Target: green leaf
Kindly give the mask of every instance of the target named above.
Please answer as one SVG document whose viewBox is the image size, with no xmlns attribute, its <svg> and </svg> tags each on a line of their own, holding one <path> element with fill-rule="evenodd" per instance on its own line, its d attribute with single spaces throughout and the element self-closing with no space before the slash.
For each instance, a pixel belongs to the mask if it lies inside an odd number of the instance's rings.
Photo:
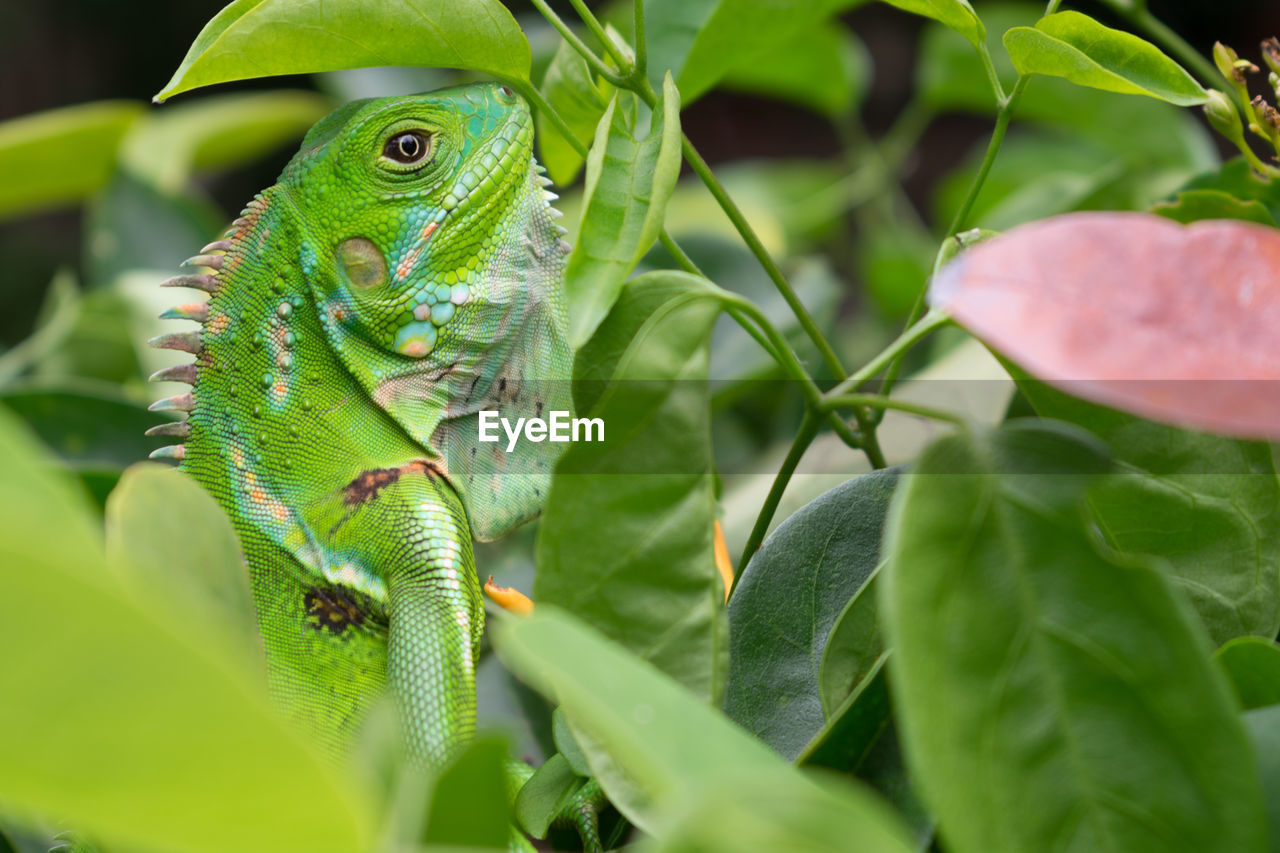
<svg viewBox="0 0 1280 853">
<path fill-rule="evenodd" d="M 794 760 L 825 723 L 817 678 L 829 635 L 837 617 L 874 571 L 879 559 L 879 548 L 885 513 L 898 476 L 894 469 L 855 478 L 818 498 L 785 520 L 754 555 L 735 588 L 728 610 L 730 630 L 730 666 L 724 706 L 726 715 L 776 749 L 785 758 Z"/>
<path fill-rule="evenodd" d="M 877 566 L 845 606 L 828 635 L 819 670 L 818 688 L 824 716 L 830 719 L 874 670 L 886 653 L 877 606 L 877 579 L 882 567 Z"/>
<path fill-rule="evenodd" d="M 559 754 L 567 761 L 574 772 L 581 776 L 586 777 L 590 775 L 590 770 L 581 748 L 577 743 L 565 719 L 562 711 L 556 709 L 553 713 L 552 718 L 553 738 Z"/>
<path fill-rule="evenodd" d="M 1104 449 L 1086 433 L 1057 422 L 1019 420 L 999 430 L 948 437 L 930 445 L 895 498 L 885 536 L 889 563 L 880 595 L 893 657 L 893 697 L 913 777 L 940 820 L 941 833 L 955 853 L 1056 848 L 1183 851 L 1261 851 L 1266 832 L 1255 769 L 1225 678 L 1209 660 L 1209 646 L 1186 605 L 1151 565 L 1104 552 L 1092 541 L 1084 516 L 1085 491 L 1110 466 Z"/>
<path fill-rule="evenodd" d="M 655 111 L 647 138 L 637 139 L 630 109 L 615 96 L 599 122 L 586 165 L 582 226 L 565 271 L 565 287 L 570 323 L 570 343 L 576 350 L 584 344 L 609 311 L 630 272 L 661 233 L 665 207 L 678 179 L 681 162 L 681 135 L 679 117 L 679 94 L 668 76 Z"/>
<path fill-rule="evenodd" d="M 141 103 L 122 101 L 104 101 L 43 112 L 0 123 L 0 220 L 78 201 L 104 185 L 113 171 L 119 142 L 144 109 Z"/>
<path fill-rule="evenodd" d="M 475 71 L 518 82 L 527 81 L 531 62 L 530 47 L 512 16 L 498 0 L 435 0 L 427 5 L 404 0 L 349 0 L 337 4 L 320 0 L 233 0 L 202 29 L 169 83 L 156 97 L 157 101 L 203 86 L 236 80 L 354 68 L 401 65 L 447 67 Z"/>
<path fill-rule="evenodd" d="M 772 49 L 769 62 L 765 63 L 753 58 L 729 69 L 721 82 L 725 88 L 773 97 L 792 102 L 830 116 L 839 116 L 849 112 L 862 97 L 870 82 L 870 60 L 865 47 L 848 28 L 835 21 L 823 21 L 808 29 L 797 32 L 788 40 Z"/>
<path fill-rule="evenodd" d="M 1280 706 L 1271 706 L 1245 712 L 1242 717 L 1247 730 L 1251 737 L 1258 760 L 1268 824 L 1270 831 L 1270 842 L 1267 849 L 1273 853 L 1280 851 Z"/>
<path fill-rule="evenodd" d="M 494 643 L 505 663 L 561 707 L 588 750 L 592 768 L 611 800 L 639 827 L 682 850 L 692 821 L 687 815 L 690 806 L 706 797 L 746 804 L 752 819 L 746 824 L 761 833 L 757 840 L 784 837 L 815 841 L 810 850 L 905 851 L 904 832 L 890 812 L 859 789 L 841 787 L 837 793 L 816 784 L 678 684 L 556 608 L 540 606 L 529 619 L 504 618 L 495 626 Z M 724 834 L 734 822 L 721 820 L 730 812 L 698 810 L 701 822 Z M 749 844 L 735 849 L 796 849 Z M 807 820 L 795 819 L 797 809 Z"/>
<path fill-rule="evenodd" d="M 1216 659 L 1226 672 L 1244 709 L 1249 710 L 1280 703 L 1280 648 L 1273 640 L 1256 637 L 1240 637 L 1225 644 L 1215 654 Z"/>
<path fill-rule="evenodd" d="M 629 283 L 611 313 L 576 359 L 575 405 L 579 414 L 603 419 L 606 441 L 573 443 L 557 466 L 538 532 L 534 600 L 560 605 L 669 674 L 707 702 L 718 701 L 723 684 L 726 649 L 722 583 L 714 564 L 712 536 L 714 513 L 707 374 L 709 332 L 720 310 L 719 294 L 703 280 L 687 274 L 667 271 L 643 275 Z"/>
<path fill-rule="evenodd" d="M 986 32 L 982 22 L 967 0 L 884 0 L 888 4 L 908 12 L 936 20 L 964 37 L 975 47 L 981 47 L 985 43 Z"/>
<path fill-rule="evenodd" d="M 1264 206 L 1276 222 L 1280 222 L 1280 180 L 1264 180 L 1255 174 L 1243 157 L 1236 157 L 1218 167 L 1195 177 L 1184 186 L 1185 191 L 1208 190 L 1219 190 L 1243 202 L 1256 201 Z"/>
<path fill-rule="evenodd" d="M 563 755 L 557 753 L 547 760 L 521 788 L 515 801 L 515 815 L 520 825 L 527 834 L 540 839 L 545 837 L 550 824 L 585 782 L 575 771 Z"/>
<path fill-rule="evenodd" d="M 1158 202 L 1150 208 L 1152 212 L 1179 222 L 1186 223 L 1208 219 L 1233 219 L 1253 222 L 1274 227 L 1277 223 L 1270 211 L 1261 202 L 1254 200 L 1242 200 L 1220 190 L 1186 190 L 1178 193 L 1173 201 Z"/>
<path fill-rule="evenodd" d="M 222 628 L 191 613 L 176 613 L 140 591 L 126 591 L 112 583 L 96 522 L 84 500 L 31 437 L 9 415 L 0 413 L 0 511 L 6 520 L 0 542 L 0 647 L 22 666 L 0 667 L 0 695 L 22 700 L 0 702 L 0 769 L 6 805 L 81 826 L 117 849 L 162 849 L 179 852 L 223 851 L 261 845 L 274 850 L 367 849 L 373 838 L 373 812 L 367 795 L 318 754 L 270 709 L 260 674 L 226 652 Z"/>
<path fill-rule="evenodd" d="M 1267 445 L 1182 430 L 1070 397 L 1013 369 L 1020 388 L 1039 414 L 1075 423 L 1103 439 L 1123 466 L 1089 490 L 1089 504 L 1108 543 L 1120 551 L 1160 557 L 1160 566 L 1189 599 L 1216 646 L 1242 635 L 1275 636 L 1280 629 L 1280 532 L 1280 482 L 1272 452 Z"/>
<path fill-rule="evenodd" d="M 866 675 L 832 712 L 826 722 L 795 759 L 797 764 L 827 767 L 844 772 L 856 772 L 877 742 L 891 724 L 890 699 L 886 675 L 889 656 L 886 651 L 873 659 Z"/>
<path fill-rule="evenodd" d="M 1069 10 L 1041 18 L 1034 27 L 1016 27 L 1004 33 L 1004 44 L 1019 73 L 1062 77 L 1078 85 L 1126 94 L 1146 95 L 1180 106 L 1198 105 L 1207 101 L 1207 93 L 1187 72 L 1153 45 L 1134 35 L 1106 27 L 1086 15 Z"/>
<path fill-rule="evenodd" d="M 566 41 L 561 40 L 539 88 L 549 105 L 564 119 L 578 142 L 585 148 L 593 141 L 596 129 L 611 101 L 612 86 L 606 82 L 595 82 L 585 59 Z M 572 182 L 585 160 L 540 109 L 536 115 L 537 139 L 541 161 L 556 184 L 564 186 Z"/>
<path fill-rule="evenodd" d="M 186 185 L 193 172 L 226 168 L 251 162 L 285 144 L 299 141 L 308 129 L 334 106 L 328 99 L 315 93 L 299 91 L 279 91 L 210 97 L 155 113 L 134 125 L 122 144 L 120 154 L 122 167 L 166 193 L 175 193 Z"/>
<path fill-rule="evenodd" d="M 126 583 L 150 589 L 171 602 L 175 609 L 205 609 L 211 619 L 224 625 L 251 645 L 256 635 L 257 619 L 239 541 L 225 512 L 201 486 L 185 474 L 166 466 L 144 463 L 127 468 L 106 504 L 106 549 L 109 564 Z"/>
<path fill-rule="evenodd" d="M 718 83 L 726 74 L 749 65 L 772 65 L 782 46 L 794 44 L 800 33 L 811 31 L 822 21 L 842 11 L 862 4 L 863 0 L 645 0 L 649 76 L 656 87 L 667 70 L 674 76 L 685 105 L 691 103 Z"/>
<path fill-rule="evenodd" d="M 429 845 L 456 845 L 460 847 L 478 847 L 501 848 L 506 847 L 512 832 L 510 822 L 511 816 L 507 792 L 506 769 L 508 746 L 503 739 L 490 736 L 476 739 L 457 755 L 435 780 L 424 841 Z"/>
</svg>

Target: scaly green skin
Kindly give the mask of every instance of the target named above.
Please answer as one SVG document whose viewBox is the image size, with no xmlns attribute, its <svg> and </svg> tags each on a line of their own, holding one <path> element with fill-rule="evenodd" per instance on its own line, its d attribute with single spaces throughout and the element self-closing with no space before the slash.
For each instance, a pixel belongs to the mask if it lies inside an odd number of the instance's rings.
<svg viewBox="0 0 1280 853">
<path fill-rule="evenodd" d="M 190 411 L 188 420 L 158 430 L 186 441 L 161 451 L 204 485 L 232 517 L 249 564 L 271 690 L 285 709 L 335 755 L 347 751 L 367 709 L 389 688 L 398 701 L 410 754 L 437 767 L 471 736 L 475 722 L 474 664 L 483 627 L 483 605 L 472 556 L 472 538 L 492 538 L 537 514 L 560 445 L 526 444 L 512 454 L 477 440 L 477 411 L 492 408 L 511 418 L 569 407 L 571 363 L 561 291 L 565 251 L 532 150 L 532 122 L 524 101 L 497 85 L 475 85 L 418 96 L 353 102 L 316 124 L 276 185 L 256 197 L 226 237 L 187 263 L 216 271 L 169 281 L 210 291 L 209 302 L 177 307 L 166 316 L 199 320 L 201 332 L 164 336 L 153 343 L 196 353 L 196 365 L 162 371 L 160 378 L 189 380 L 193 392 L 160 402 L 153 408 Z M 430 157 L 406 167 L 386 154 L 388 141 L 410 131 L 430 140 Z"/>
</svg>

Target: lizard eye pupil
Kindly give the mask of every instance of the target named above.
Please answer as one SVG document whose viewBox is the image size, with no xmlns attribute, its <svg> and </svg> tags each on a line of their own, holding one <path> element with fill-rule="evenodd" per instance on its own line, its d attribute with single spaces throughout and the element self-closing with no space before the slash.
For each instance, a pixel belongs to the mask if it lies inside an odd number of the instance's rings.
<svg viewBox="0 0 1280 853">
<path fill-rule="evenodd" d="M 412 165 L 420 162 L 426 158 L 430 148 L 428 140 L 423 134 L 416 132 L 403 132 L 391 137 L 384 146 L 383 156 L 397 163 L 408 165 Z"/>
</svg>

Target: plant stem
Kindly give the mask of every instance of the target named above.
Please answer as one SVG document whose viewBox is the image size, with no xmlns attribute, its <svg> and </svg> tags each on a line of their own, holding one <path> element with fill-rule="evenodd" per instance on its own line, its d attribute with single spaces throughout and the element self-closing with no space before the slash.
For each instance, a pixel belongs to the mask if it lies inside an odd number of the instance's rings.
<svg viewBox="0 0 1280 853">
<path fill-rule="evenodd" d="M 813 411 L 807 411 L 787 455 L 775 477 L 769 493 L 752 529 L 734 574 L 734 583 L 730 591 L 731 595 L 748 563 L 763 541 L 786 487 L 800 460 L 815 436 L 817 429 L 817 419 Z"/>
<path fill-rule="evenodd" d="M 582 0 L 570 0 L 571 4 L 583 22 L 596 38 L 601 42 L 605 49 L 616 62 L 624 77 L 632 75 L 635 66 L 619 49 L 608 35 L 599 21 Z"/>
<path fill-rule="evenodd" d="M 942 311 L 934 309 L 909 328 L 864 366 L 824 394 L 824 401 L 829 401 L 855 392 L 884 368 L 899 358 L 918 342 L 939 328 L 951 323 L 950 318 Z"/>
<path fill-rule="evenodd" d="M 978 195 L 988 176 L 1001 147 L 1017 103 L 1030 79 L 1029 75 L 1023 75 L 1018 78 L 1011 94 L 1000 101 L 995 125 L 980 167 L 948 229 L 947 237 L 957 233 L 968 216 Z"/>
<path fill-rule="evenodd" d="M 965 423 L 964 418 L 953 413 L 932 407 L 894 399 L 882 395 L 870 394 L 846 394 L 835 398 L 825 399 L 821 405 L 824 410 L 847 407 L 860 406 L 884 410 L 896 410 L 932 419 L 961 425 Z"/>
<path fill-rule="evenodd" d="M 645 23 L 644 0 L 634 0 L 633 5 L 634 15 L 633 36 L 635 57 L 633 74 L 638 77 L 644 77 L 647 72 L 647 46 L 645 32 Z"/>
<path fill-rule="evenodd" d="M 1003 104 L 1006 100 L 1006 94 L 997 73 L 991 55 L 984 41 L 977 50 L 991 86 L 997 104 Z"/>
<path fill-rule="evenodd" d="M 615 72 L 583 42 L 563 20 L 547 5 L 546 0 L 530 0 L 543 16 L 586 62 L 591 69 L 616 87 L 622 87 L 624 83 L 622 76 Z M 616 49 L 609 40 L 604 37 L 606 48 Z M 527 86 L 532 89 L 532 83 Z M 597 20 L 596 27 L 600 26 Z M 573 139 L 571 135 L 567 138 Z"/>
</svg>

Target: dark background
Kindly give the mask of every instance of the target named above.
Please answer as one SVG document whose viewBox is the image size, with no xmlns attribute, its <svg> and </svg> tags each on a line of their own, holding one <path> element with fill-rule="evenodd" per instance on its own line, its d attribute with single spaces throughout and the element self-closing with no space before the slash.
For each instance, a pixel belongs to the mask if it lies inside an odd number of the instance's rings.
<svg viewBox="0 0 1280 853">
<path fill-rule="evenodd" d="M 202 26 L 225 4 L 220 0 L 58 0 L 49 4 L 0 0 L 0 121 L 47 109 L 101 99 L 149 99 L 169 78 Z M 715 91 L 689 108 L 683 116 L 684 128 L 711 163 L 747 157 L 829 156 L 841 150 L 831 125 L 817 115 L 780 102 Z M 76 262 L 80 245 L 80 212 L 59 212 L 0 224 L 0 258 L 6 259 L 0 282 L 0 348 L 10 346 L 27 335 L 43 298 L 42 287 L 58 266 Z M 870 2 L 845 18 L 871 51 L 875 80 L 863 111 L 866 124 L 874 132 L 888 125 L 910 93 L 916 39 L 923 21 L 884 5 Z M 1219 39 L 1256 58 L 1259 40 L 1280 32 L 1280 2 L 1271 0 L 1150 0 L 1150 11 L 1206 53 Z M 972 143 L 989 132 L 989 124 L 976 118 L 948 117 L 934 122 L 923 140 L 906 183 L 912 197 L 925 198 L 937 178 L 955 164 Z M 253 193 L 272 182 L 293 151 L 281 150 L 252 167 L 211 179 L 206 189 L 223 209 L 234 214 Z M 210 88 L 203 92 L 291 86 L 312 88 L 309 77 L 249 81 Z M 1065 4 L 1119 26 L 1104 8 L 1087 2 Z M 507 0 L 516 15 L 533 14 L 533 8 L 520 0 Z M 560 2 L 564 16 L 573 18 L 567 2 Z M 175 247 L 175 264 L 187 247 Z"/>
</svg>

